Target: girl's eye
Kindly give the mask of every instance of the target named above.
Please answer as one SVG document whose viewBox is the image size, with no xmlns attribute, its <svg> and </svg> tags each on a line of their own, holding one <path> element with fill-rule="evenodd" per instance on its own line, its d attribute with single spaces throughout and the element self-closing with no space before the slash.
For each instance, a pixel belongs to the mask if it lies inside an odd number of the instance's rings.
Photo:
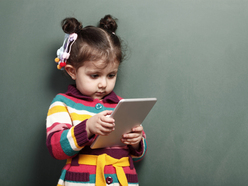
<svg viewBox="0 0 248 186">
<path fill-rule="evenodd" d="M 113 78 L 117 75 L 115 74 L 109 74 L 108 76 L 109 78 Z"/>
<path fill-rule="evenodd" d="M 90 77 L 94 79 L 98 77 L 100 75 L 94 74 L 90 75 Z"/>
</svg>

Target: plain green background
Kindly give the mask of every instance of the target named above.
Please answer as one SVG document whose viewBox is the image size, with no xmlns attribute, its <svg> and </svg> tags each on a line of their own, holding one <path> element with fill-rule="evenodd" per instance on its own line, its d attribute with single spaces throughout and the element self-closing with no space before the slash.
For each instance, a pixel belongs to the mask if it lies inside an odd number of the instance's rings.
<svg viewBox="0 0 248 186">
<path fill-rule="evenodd" d="M 143 124 L 148 140 L 148 152 L 144 160 L 136 165 L 141 186 L 223 186 L 243 186 L 248 184 L 248 66 L 248 1 L 243 0 L 102 0 L 2 0 L 0 4 L 0 74 L 1 82 L 0 101 L 1 109 L 0 122 L 1 126 L 0 171 L 0 186 L 33 186 L 56 185 L 61 169 L 65 162 L 53 159 L 49 154 L 45 144 L 46 139 L 45 126 L 46 114 L 52 100 L 57 93 L 66 91 L 68 83 L 72 83 L 62 72 L 57 70 L 54 61 L 57 49 L 62 45 L 64 34 L 60 26 L 60 21 L 67 16 L 73 16 L 82 21 L 84 26 L 96 24 L 105 14 L 111 14 L 119 19 L 117 33 L 124 41 L 127 46 L 127 59 L 121 66 L 115 91 L 119 95 L 124 98 L 157 97 L 158 101 L 146 119 Z"/>
</svg>

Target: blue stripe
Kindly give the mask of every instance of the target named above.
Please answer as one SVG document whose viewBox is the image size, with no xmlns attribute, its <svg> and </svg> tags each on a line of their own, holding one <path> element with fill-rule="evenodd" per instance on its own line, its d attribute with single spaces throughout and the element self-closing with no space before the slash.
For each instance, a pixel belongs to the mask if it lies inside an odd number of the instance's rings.
<svg viewBox="0 0 248 186">
<path fill-rule="evenodd" d="M 97 113 L 99 113 L 105 110 L 114 110 L 114 108 L 104 107 L 104 105 L 101 109 L 97 109 L 94 107 L 86 106 L 81 103 L 76 103 L 73 101 L 67 98 L 62 95 L 58 95 L 53 99 L 52 104 L 57 101 L 65 103 L 66 105 L 73 108 L 77 110 L 86 110 L 90 112 Z"/>
<path fill-rule="evenodd" d="M 68 138 L 67 140 L 67 135 L 70 130 L 68 129 L 69 130 L 64 130 L 61 135 L 60 142 L 62 148 L 64 152 L 67 156 L 72 156 L 76 154 L 77 152 L 78 151 L 74 151 L 71 147 Z"/>
<path fill-rule="evenodd" d="M 64 168 L 61 173 L 60 179 L 63 180 L 65 180 L 66 170 Z"/>
</svg>

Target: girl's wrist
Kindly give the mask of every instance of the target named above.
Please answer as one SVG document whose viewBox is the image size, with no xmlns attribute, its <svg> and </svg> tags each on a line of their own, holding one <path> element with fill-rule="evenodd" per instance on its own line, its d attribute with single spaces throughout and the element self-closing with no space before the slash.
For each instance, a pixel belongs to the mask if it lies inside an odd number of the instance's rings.
<svg viewBox="0 0 248 186">
<path fill-rule="evenodd" d="M 131 146 L 136 150 L 139 150 L 140 148 L 140 143 L 138 143 Z"/>
<path fill-rule="evenodd" d="M 90 130 L 88 121 L 90 120 L 87 120 L 86 123 L 86 127 L 87 137 L 89 138 L 93 135 Z"/>
</svg>

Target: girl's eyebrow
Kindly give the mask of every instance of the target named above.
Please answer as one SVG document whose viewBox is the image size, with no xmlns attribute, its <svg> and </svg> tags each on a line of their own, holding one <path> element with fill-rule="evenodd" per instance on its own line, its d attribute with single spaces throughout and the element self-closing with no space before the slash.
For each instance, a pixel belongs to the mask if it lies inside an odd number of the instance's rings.
<svg viewBox="0 0 248 186">
<path fill-rule="evenodd" d="M 95 68 L 91 69 L 93 68 L 89 69 L 86 69 L 86 73 L 102 73 L 103 71 L 103 69 Z M 118 72 L 118 68 L 116 68 L 112 70 L 107 73 L 117 73 Z"/>
<path fill-rule="evenodd" d="M 109 72 L 118 72 L 118 68 L 117 69 L 113 69 L 112 71 Z"/>
<path fill-rule="evenodd" d="M 92 68 L 86 68 L 86 70 L 84 71 L 89 72 L 100 72 L 101 70 L 102 69 Z"/>
<path fill-rule="evenodd" d="M 110 73 L 118 73 L 118 70 L 113 70 L 115 71 L 111 71 Z"/>
<path fill-rule="evenodd" d="M 95 74 L 102 73 L 100 71 L 96 70 L 87 70 L 86 73 L 89 74 Z"/>
</svg>

